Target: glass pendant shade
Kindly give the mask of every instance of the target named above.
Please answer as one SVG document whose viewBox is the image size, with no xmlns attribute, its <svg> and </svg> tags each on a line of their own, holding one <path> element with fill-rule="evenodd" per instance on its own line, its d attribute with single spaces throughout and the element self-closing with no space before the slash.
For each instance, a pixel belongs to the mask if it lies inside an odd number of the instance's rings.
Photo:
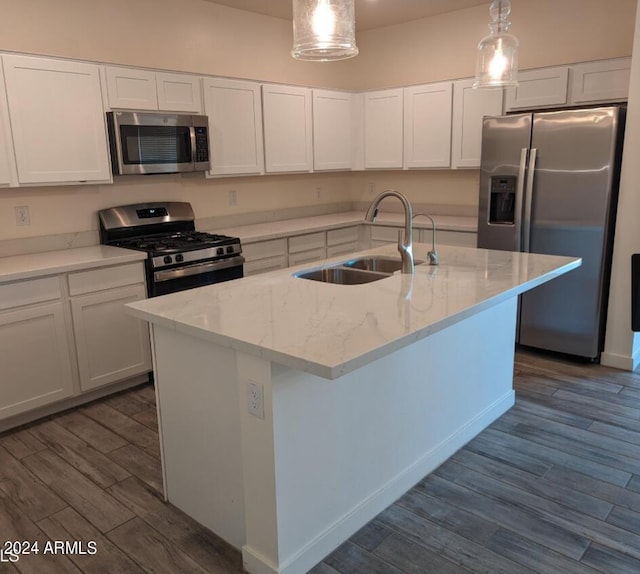
<svg viewBox="0 0 640 574">
<path fill-rule="evenodd" d="M 358 55 L 358 49 L 355 42 L 355 19 L 354 0 L 293 0 L 293 43 L 292 56 L 297 59 L 319 61 L 327 61 L 347 59 Z"/>
<path fill-rule="evenodd" d="M 476 79 L 473 85 L 474 88 L 483 87 L 494 87 L 517 86 L 518 58 L 519 43 L 516 37 L 507 32 L 511 24 L 508 20 L 511 9 L 510 0 L 494 0 L 490 7 L 490 12 L 493 22 L 489 24 L 490 34 L 479 42 L 477 52 Z"/>
</svg>

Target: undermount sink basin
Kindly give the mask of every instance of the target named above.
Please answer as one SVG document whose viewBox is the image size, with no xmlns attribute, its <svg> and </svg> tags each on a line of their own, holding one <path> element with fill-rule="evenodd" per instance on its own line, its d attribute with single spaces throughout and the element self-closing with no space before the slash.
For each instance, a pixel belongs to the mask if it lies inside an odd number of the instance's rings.
<svg viewBox="0 0 640 574">
<path fill-rule="evenodd" d="M 351 268 L 377 272 L 391 274 L 401 269 L 402 265 L 401 259 L 397 258 L 378 256 L 368 256 L 351 260 L 343 264 Z"/>
<path fill-rule="evenodd" d="M 295 277 L 328 283 L 344 285 L 354 285 L 368 283 L 389 277 L 390 273 L 384 273 L 362 270 L 348 267 L 334 266 L 296 273 Z"/>
</svg>

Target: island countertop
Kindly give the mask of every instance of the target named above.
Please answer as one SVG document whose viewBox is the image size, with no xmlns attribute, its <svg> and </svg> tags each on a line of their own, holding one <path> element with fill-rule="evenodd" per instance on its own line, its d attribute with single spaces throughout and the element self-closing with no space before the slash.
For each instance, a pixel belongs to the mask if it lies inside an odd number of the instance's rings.
<svg viewBox="0 0 640 574">
<path fill-rule="evenodd" d="M 399 272 L 388 278 L 361 285 L 337 285 L 297 278 L 293 274 L 301 270 L 339 263 L 364 254 L 378 254 L 399 257 L 395 245 L 386 245 L 344 257 L 335 257 L 314 265 L 307 264 L 128 304 L 131 313 L 140 318 L 230 348 L 329 379 L 334 379 L 475 314 L 578 267 L 582 263 L 579 258 L 520 253 L 448 246 L 440 246 L 440 266 L 416 265 L 415 275 L 404 275 Z M 430 245 L 414 244 L 415 260 L 424 260 Z"/>
</svg>

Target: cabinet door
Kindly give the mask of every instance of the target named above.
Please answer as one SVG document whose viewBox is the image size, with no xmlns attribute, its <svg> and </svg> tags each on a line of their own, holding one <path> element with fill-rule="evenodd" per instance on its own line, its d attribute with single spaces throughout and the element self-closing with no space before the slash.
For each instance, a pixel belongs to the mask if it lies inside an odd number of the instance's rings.
<svg viewBox="0 0 640 574">
<path fill-rule="evenodd" d="M 151 363 L 148 324 L 125 313 L 123 304 L 144 299 L 146 295 L 144 285 L 134 285 L 71 298 L 71 303 L 73 323 L 76 343 L 81 390 L 85 391 L 139 374 L 151 371 Z"/>
<path fill-rule="evenodd" d="M 452 143 L 452 167 L 480 167 L 482 122 L 484 116 L 493 116 L 502 114 L 503 94 L 502 88 L 486 88 L 472 89 L 473 80 L 463 80 L 454 82 L 454 101 Z"/>
<path fill-rule="evenodd" d="M 107 181 L 111 179 L 105 120 L 103 109 L 98 65 L 19 56 L 5 55 L 3 59 L 10 118 L 11 122 L 19 183 L 41 183 L 99 181 Z"/>
<path fill-rule="evenodd" d="M 365 168 L 401 168 L 403 161 L 403 89 L 399 88 L 374 92 L 365 93 Z"/>
<path fill-rule="evenodd" d="M 580 64 L 572 67 L 572 78 L 571 99 L 572 103 L 601 102 L 626 100 L 628 96 L 630 78 L 631 58 L 622 58 L 621 59 L 609 60 Z"/>
<path fill-rule="evenodd" d="M 202 105 L 201 82 L 199 77 L 184 74 L 162 73 L 156 73 L 156 80 L 158 109 L 163 111 L 190 112 L 198 114 L 202 114 Z"/>
<path fill-rule="evenodd" d="M 518 87 L 505 89 L 505 111 L 524 109 L 533 109 L 548 106 L 561 106 L 567 104 L 569 70 L 567 66 L 524 71 L 518 73 Z"/>
<path fill-rule="evenodd" d="M 256 83 L 212 78 L 203 80 L 205 112 L 208 116 L 211 145 L 211 175 L 259 174 L 264 172 L 264 156 L 260 91 L 260 85 Z"/>
<path fill-rule="evenodd" d="M 155 72 L 130 68 L 125 68 L 106 66 L 106 72 L 109 108 L 127 108 L 139 110 L 158 110 L 158 103 Z"/>
<path fill-rule="evenodd" d="M 404 89 L 404 167 L 411 168 L 450 167 L 451 155 L 452 86 L 451 81 L 441 83 L 410 87 Z"/>
<path fill-rule="evenodd" d="M 9 119 L 8 106 L 6 98 L 6 93 L 4 89 L 4 74 L 0 65 L 0 186 L 9 185 L 15 181 L 15 164 L 13 156 L 13 149 L 11 143 L 11 135 Z"/>
<path fill-rule="evenodd" d="M 321 90 L 313 90 L 313 138 L 314 170 L 348 170 L 352 168 L 353 136 L 353 121 L 352 117 L 353 105 L 353 97 L 350 93 Z"/>
<path fill-rule="evenodd" d="M 0 363 L 2 370 L 0 389 L 0 419 L 11 416 L 58 401 L 73 394 L 71 363 L 63 314 L 62 303 L 56 302 L 21 309 L 0 314 Z"/>
<path fill-rule="evenodd" d="M 269 85 L 262 87 L 263 101 L 265 152 L 265 163 L 267 172 L 291 172 L 312 171 L 313 166 L 312 139 L 312 99 L 311 90 L 305 88 Z"/>
</svg>

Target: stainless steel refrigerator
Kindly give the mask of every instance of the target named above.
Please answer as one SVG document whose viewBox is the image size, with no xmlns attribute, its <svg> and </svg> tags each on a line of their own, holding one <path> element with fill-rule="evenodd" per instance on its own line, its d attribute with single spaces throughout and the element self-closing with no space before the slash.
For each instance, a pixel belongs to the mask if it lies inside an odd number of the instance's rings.
<svg viewBox="0 0 640 574">
<path fill-rule="evenodd" d="M 478 247 L 483 248 L 582 257 L 581 268 L 521 295 L 517 339 L 522 345 L 598 360 L 603 347 L 619 178 L 619 172 L 625 113 L 624 107 L 612 106 L 587 109 L 524 113 L 484 119 L 483 130 L 479 204 Z"/>
</svg>

